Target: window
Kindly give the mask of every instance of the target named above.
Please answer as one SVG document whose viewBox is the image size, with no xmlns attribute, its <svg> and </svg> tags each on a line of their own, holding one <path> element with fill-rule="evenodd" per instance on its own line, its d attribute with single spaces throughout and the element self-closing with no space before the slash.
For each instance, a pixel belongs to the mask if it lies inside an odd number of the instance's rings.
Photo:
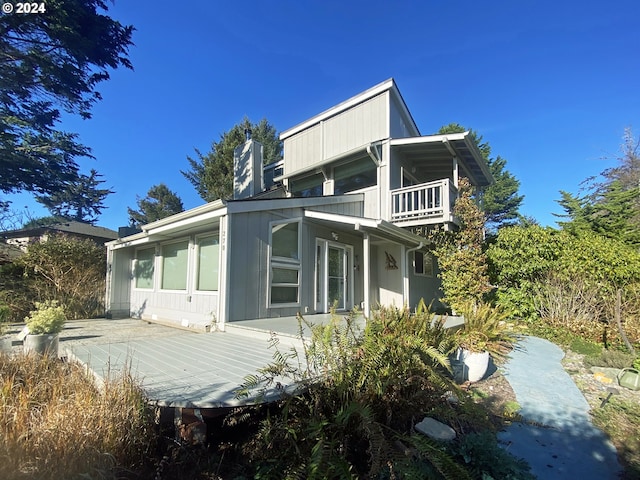
<svg viewBox="0 0 640 480">
<path fill-rule="evenodd" d="M 153 287 L 154 264 L 155 254 L 155 247 L 150 247 L 152 248 L 141 249 L 136 252 L 136 258 L 134 270 L 135 284 L 135 288 L 152 289 Z"/>
<path fill-rule="evenodd" d="M 338 166 L 334 168 L 334 194 L 338 195 L 368 187 L 376 185 L 377 181 L 377 170 L 376 166 L 368 156 L 343 165 Z"/>
<path fill-rule="evenodd" d="M 433 277 L 433 261 L 432 256 L 428 253 L 418 252 L 420 251 L 414 251 L 414 271 L 415 275 L 423 276 L 428 277 Z"/>
<path fill-rule="evenodd" d="M 290 221 L 288 222 L 271 223 L 271 236 L 270 243 L 271 247 L 270 270 L 270 305 L 299 304 L 300 272 L 301 268 L 300 255 L 300 221 Z"/>
<path fill-rule="evenodd" d="M 274 257 L 278 257 L 283 260 L 299 260 L 299 222 L 294 222 L 290 223 L 281 223 L 272 225 L 271 237 L 272 255 Z"/>
<path fill-rule="evenodd" d="M 162 283 L 161 288 L 167 290 L 186 290 L 188 261 L 188 241 L 162 245 Z"/>
<path fill-rule="evenodd" d="M 219 255 L 219 243 L 217 235 L 199 238 L 197 243 L 198 247 L 198 267 L 196 290 L 201 291 L 218 291 Z"/>
<path fill-rule="evenodd" d="M 323 196 L 323 186 L 324 178 L 323 174 L 319 173 L 291 181 L 291 191 L 295 197 L 302 197 Z"/>
</svg>

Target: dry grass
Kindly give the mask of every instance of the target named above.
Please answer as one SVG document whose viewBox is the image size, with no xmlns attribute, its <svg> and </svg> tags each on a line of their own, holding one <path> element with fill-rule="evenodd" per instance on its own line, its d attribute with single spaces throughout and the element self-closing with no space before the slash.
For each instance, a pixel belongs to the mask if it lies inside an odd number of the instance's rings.
<svg viewBox="0 0 640 480">
<path fill-rule="evenodd" d="M 56 359 L 34 355 L 12 357 L 0 355 L 0 479 L 40 478 L 44 479 L 84 477 L 95 478 L 115 478 L 119 470 L 139 467 L 153 446 L 153 418 L 140 388 L 128 373 L 109 379 L 100 386 L 79 365 L 64 363 Z"/>
</svg>

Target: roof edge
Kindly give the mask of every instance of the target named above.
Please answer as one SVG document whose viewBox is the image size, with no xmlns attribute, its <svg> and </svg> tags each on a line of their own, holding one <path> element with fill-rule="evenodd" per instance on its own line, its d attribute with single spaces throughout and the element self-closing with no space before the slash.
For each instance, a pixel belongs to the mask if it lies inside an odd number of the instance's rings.
<svg viewBox="0 0 640 480">
<path fill-rule="evenodd" d="M 393 78 L 390 78 L 344 101 L 284 131 L 280 135 L 280 140 L 284 140 L 315 124 L 334 116 L 348 109 L 388 90 L 395 90 L 396 94 L 404 105 L 404 101 L 397 90 L 397 87 Z M 409 116 L 413 121 L 411 114 Z M 406 104 L 403 106 L 406 108 Z"/>
</svg>

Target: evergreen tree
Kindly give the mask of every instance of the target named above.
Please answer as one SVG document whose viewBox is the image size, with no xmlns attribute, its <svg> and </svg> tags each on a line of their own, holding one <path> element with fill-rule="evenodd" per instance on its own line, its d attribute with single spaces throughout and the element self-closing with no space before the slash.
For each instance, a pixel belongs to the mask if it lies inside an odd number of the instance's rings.
<svg viewBox="0 0 640 480">
<path fill-rule="evenodd" d="M 622 148 L 623 154 L 618 160 L 618 165 L 603 171 L 599 177 L 587 179 L 583 184 L 583 188 L 588 192 L 582 197 L 561 191 L 562 199 L 558 201 L 565 213 L 556 215 L 566 220 L 557 222 L 562 228 L 573 233 L 591 231 L 609 238 L 617 239 L 629 244 L 640 246 L 640 169 L 639 142 L 635 140 L 630 130 L 626 129 Z"/>
<path fill-rule="evenodd" d="M 165 184 L 161 183 L 150 188 L 146 197 L 141 199 L 137 197 L 138 210 L 128 209 L 128 214 L 130 218 L 130 225 L 137 227 L 169 216 L 184 211 L 184 207 L 182 201 L 177 194 L 170 190 Z"/>
<path fill-rule="evenodd" d="M 211 151 L 205 154 L 196 149 L 197 160 L 187 156 L 191 170 L 181 172 L 194 186 L 203 200 L 210 202 L 221 198 L 226 199 L 231 198 L 233 193 L 233 161 L 234 149 L 245 141 L 245 130 L 249 128 L 252 132 L 252 138 L 259 142 L 263 145 L 263 161 L 265 165 L 282 159 L 282 146 L 275 129 L 265 118 L 255 125 L 246 117 L 239 123 L 232 127 L 229 131 L 222 134 L 220 140 L 212 144 Z"/>
<path fill-rule="evenodd" d="M 501 227 L 513 224 L 520 217 L 519 208 L 525 196 L 518 195 L 520 183 L 506 168 L 506 159 L 499 156 L 491 159 L 491 148 L 489 144 L 482 141 L 483 137 L 472 129 L 468 129 L 456 123 L 440 127 L 439 134 L 470 132 L 471 136 L 476 143 L 483 157 L 488 164 L 491 173 L 494 179 L 494 183 L 478 190 L 476 194 L 482 209 L 486 216 L 486 225 L 489 231 L 495 231 Z"/>
<path fill-rule="evenodd" d="M 76 158 L 90 155 L 90 150 L 78 142 L 77 135 L 59 130 L 57 126 L 61 119 L 61 110 L 89 119 L 91 106 L 101 98 L 95 87 L 109 78 L 109 70 L 121 67 L 132 68 L 128 55 L 133 27 L 125 26 L 105 15 L 107 4 L 101 0 L 48 0 L 42 3 L 46 11 L 28 15 L 6 14 L 0 16 L 0 192 L 9 193 L 22 190 L 50 194 L 64 189 L 79 178 Z"/>
<path fill-rule="evenodd" d="M 42 195 L 36 195 L 36 200 L 47 208 L 52 216 L 70 220 L 94 224 L 105 207 L 104 202 L 107 196 L 114 192 L 109 189 L 98 188 L 104 181 L 98 178 L 102 176 L 95 169 L 91 169 L 90 175 L 80 175 L 75 182 L 65 185 L 64 189 L 54 193 Z"/>
</svg>

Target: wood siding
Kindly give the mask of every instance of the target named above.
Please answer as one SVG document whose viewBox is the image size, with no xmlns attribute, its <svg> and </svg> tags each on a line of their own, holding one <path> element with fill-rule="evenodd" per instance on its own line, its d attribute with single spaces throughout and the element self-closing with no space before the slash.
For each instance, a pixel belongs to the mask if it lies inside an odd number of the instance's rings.
<svg viewBox="0 0 640 480">
<path fill-rule="evenodd" d="M 324 159 L 328 159 L 372 142 L 387 138 L 389 134 L 387 123 L 388 93 L 385 92 L 330 119 L 325 122 L 323 135 L 324 145 Z"/>
<path fill-rule="evenodd" d="M 298 313 L 315 313 L 315 239 L 320 238 L 333 241 L 332 232 L 339 233 L 339 242 L 353 247 L 355 255 L 362 260 L 362 236 L 353 232 L 353 227 L 337 225 L 330 229 L 306 220 L 302 220 L 301 262 L 299 296 L 299 305 L 278 307 L 268 305 L 269 281 L 269 244 L 270 222 L 304 217 L 301 208 L 293 208 L 263 212 L 252 212 L 233 215 L 231 219 L 231 264 L 229 292 L 229 322 L 262 318 L 294 316 Z M 361 203 L 337 204 L 312 208 L 316 210 L 351 215 L 361 213 Z M 357 306 L 363 299 L 363 281 L 361 272 L 354 280 L 354 301 Z"/>
<path fill-rule="evenodd" d="M 133 258 L 133 249 L 121 249 L 108 251 L 108 264 L 106 302 L 106 312 L 108 317 L 115 318 L 122 318 L 130 316 L 131 272 L 131 266 Z"/>
<path fill-rule="evenodd" d="M 284 172 L 285 176 L 310 169 L 314 166 L 375 141 L 389 138 L 388 114 L 389 94 L 384 92 L 331 118 L 310 127 L 284 140 Z"/>
<path fill-rule="evenodd" d="M 390 127 L 390 138 L 402 138 L 415 136 L 419 133 L 414 131 L 411 120 L 407 118 L 401 111 L 395 98 L 392 97 L 389 103 L 390 107 L 389 115 Z"/>
</svg>

